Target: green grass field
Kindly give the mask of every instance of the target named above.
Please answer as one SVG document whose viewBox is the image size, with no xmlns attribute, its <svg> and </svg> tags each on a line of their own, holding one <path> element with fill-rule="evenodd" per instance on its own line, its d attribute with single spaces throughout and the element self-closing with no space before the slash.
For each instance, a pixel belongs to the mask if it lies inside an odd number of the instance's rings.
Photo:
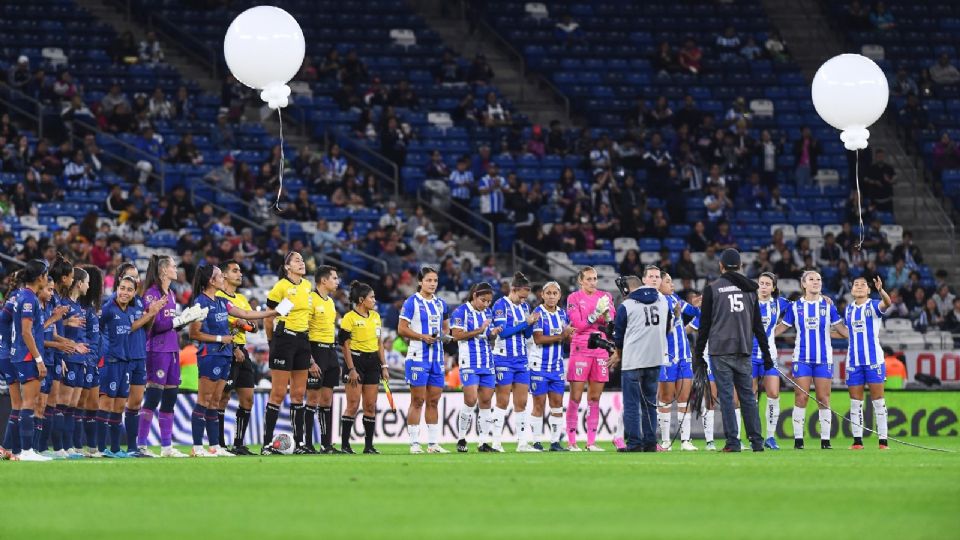
<svg viewBox="0 0 960 540">
<path fill-rule="evenodd" d="M 363 539 L 380 538 L 697 538 L 707 535 L 717 538 L 957 538 L 959 534 L 960 455 L 923 451 L 894 444 L 891 451 L 880 453 L 872 437 L 865 452 L 846 451 L 849 440 L 835 439 L 835 450 L 809 450 L 735 454 L 705 453 L 633 454 L 601 453 L 408 455 L 405 446 L 382 446 L 382 456 L 286 456 L 199 460 L 91 460 L 44 463 L 0 462 L 0 482 L 3 498 L 0 539 L 72 538 L 183 539 L 310 537 Z M 960 451 L 960 438 L 910 438 L 910 441 Z"/>
</svg>

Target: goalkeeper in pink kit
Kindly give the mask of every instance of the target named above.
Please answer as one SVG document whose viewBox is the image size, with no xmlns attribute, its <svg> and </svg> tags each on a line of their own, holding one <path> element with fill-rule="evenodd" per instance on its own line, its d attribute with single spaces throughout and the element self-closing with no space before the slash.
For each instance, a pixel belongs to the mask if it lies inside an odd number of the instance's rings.
<svg viewBox="0 0 960 540">
<path fill-rule="evenodd" d="M 580 401 L 585 387 L 587 387 L 588 410 L 586 419 L 587 429 L 587 451 L 604 451 L 595 444 L 600 415 L 599 401 L 605 384 L 608 380 L 608 353 L 603 349 L 588 349 L 588 342 L 591 334 L 600 333 L 604 339 L 611 339 L 607 332 L 608 324 L 614 320 L 615 310 L 612 296 L 608 293 L 597 290 L 598 274 L 592 267 L 586 267 L 578 273 L 579 291 L 569 294 L 567 310 L 571 325 L 576 329 L 571 342 L 571 353 L 566 376 L 570 386 L 570 396 L 566 414 L 566 423 L 569 451 L 580 451 L 576 440 Z"/>
</svg>

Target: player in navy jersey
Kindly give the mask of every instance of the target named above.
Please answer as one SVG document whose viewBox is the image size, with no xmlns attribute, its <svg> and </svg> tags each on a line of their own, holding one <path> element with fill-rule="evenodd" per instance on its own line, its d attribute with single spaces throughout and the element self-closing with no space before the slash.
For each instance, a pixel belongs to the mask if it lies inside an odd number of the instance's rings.
<svg viewBox="0 0 960 540">
<path fill-rule="evenodd" d="M 794 350 L 792 375 L 799 388 L 808 389 L 813 381 L 819 408 L 819 422 L 822 449 L 832 449 L 830 442 L 832 423 L 832 414 L 829 408 L 829 400 L 833 375 L 831 333 L 847 338 L 847 330 L 832 301 L 822 295 L 822 278 L 818 272 L 810 270 L 803 272 L 800 280 L 804 295 L 789 307 L 775 331 L 776 336 L 791 328 L 795 328 L 797 333 Z M 795 396 L 795 405 L 793 411 L 794 447 L 799 450 L 804 448 L 804 434 L 805 412 L 808 396 L 799 391 Z"/>
<path fill-rule="evenodd" d="M 526 410 L 530 379 L 526 343 L 540 317 L 540 313 L 531 313 L 526 301 L 531 291 L 530 282 L 524 274 L 517 272 L 512 279 L 509 295 L 497 300 L 492 308 L 495 326 L 502 327 L 493 347 L 493 357 L 496 373 L 496 402 L 493 415 L 492 428 L 493 449 L 498 452 L 503 452 L 501 442 L 507 410 L 512 392 L 518 439 L 517 452 L 537 452 L 529 444 L 529 429 Z"/>
<path fill-rule="evenodd" d="M 75 266 L 72 285 L 62 298 L 62 303 L 70 308 L 67 314 L 68 320 L 76 318 L 83 322 L 78 325 L 66 324 L 64 330 L 64 337 L 78 344 L 83 344 L 87 349 L 86 353 L 76 351 L 64 355 L 64 369 L 54 426 L 55 432 L 59 431 L 58 437 L 62 439 L 60 445 L 63 451 L 62 457 L 82 457 L 79 441 L 75 441 L 77 409 L 83 388 L 86 358 L 89 353 L 89 345 L 85 326 L 87 321 L 85 310 L 78 300 L 90 289 L 89 276 L 85 270 Z"/>
<path fill-rule="evenodd" d="M 407 422 L 411 454 L 424 453 L 419 443 L 419 427 L 422 408 L 426 405 L 425 418 L 428 434 L 428 453 L 449 453 L 439 445 L 440 431 L 438 404 L 444 385 L 444 358 L 442 337 L 449 333 L 449 309 L 445 302 L 435 295 L 438 285 L 438 272 L 430 267 L 423 267 L 417 275 L 419 284 L 417 293 L 406 299 L 401 309 L 398 335 L 410 340 L 405 363 L 406 382 L 410 385 L 411 401 L 408 413 Z"/>
<path fill-rule="evenodd" d="M 758 342 L 754 339 L 752 359 L 754 382 L 753 386 L 754 392 L 758 391 L 761 381 L 767 398 L 766 409 L 766 438 L 763 446 L 772 450 L 780 450 L 776 439 L 776 429 L 780 414 L 779 396 L 780 386 L 780 375 L 776 368 L 768 370 L 763 370 L 763 361 Z M 770 272 L 764 272 L 757 278 L 758 288 L 758 298 L 763 326 L 769 342 L 770 351 L 776 351 L 774 340 L 774 331 L 784 312 L 790 308 L 790 303 L 778 295 L 776 275 Z"/>
<path fill-rule="evenodd" d="M 42 422 L 43 417 L 35 412 L 40 392 L 41 381 L 47 376 L 47 369 L 43 359 L 44 321 L 38 293 L 46 289 L 48 284 L 47 265 L 45 261 L 32 260 L 20 272 L 20 281 L 23 285 L 19 292 L 13 318 L 10 358 L 18 377 L 21 395 L 20 434 L 21 451 L 18 458 L 22 461 L 47 461 L 51 459 L 41 455 L 34 450 L 35 425 Z"/>
<path fill-rule="evenodd" d="M 870 298 L 870 287 L 865 277 L 858 277 L 853 280 L 851 291 L 854 300 L 846 308 L 844 318 L 849 334 L 846 380 L 851 401 L 850 418 L 854 442 L 850 449 L 857 450 L 863 449 L 863 412 L 864 386 L 868 384 L 873 406 L 879 440 L 879 449 L 884 450 L 888 449 L 887 432 L 888 428 L 887 413 L 884 394 L 885 371 L 885 360 L 879 338 L 884 314 L 891 304 L 890 296 L 884 291 L 881 277 L 875 277 L 873 281 L 874 287 L 881 297 L 879 301 Z"/>
<path fill-rule="evenodd" d="M 82 429 L 85 449 L 84 453 L 85 457 L 91 457 L 98 451 L 96 438 L 97 428 L 97 412 L 99 404 L 100 369 L 99 364 L 102 353 L 102 336 L 100 330 L 99 310 L 102 302 L 103 282 L 103 274 L 98 267 L 86 264 L 83 268 L 89 276 L 89 286 L 86 292 L 78 300 L 83 308 L 86 321 L 84 329 L 86 333 L 85 341 L 90 351 L 85 357 L 83 386 L 78 406 L 82 413 Z M 77 422 L 81 423 L 79 416 Z"/>
<path fill-rule="evenodd" d="M 533 328 L 533 347 L 528 352 L 531 383 L 530 387 L 533 398 L 533 408 L 530 419 L 534 449 L 543 450 L 540 440 L 543 432 L 543 417 L 549 399 L 550 451 L 567 451 L 560 441 L 564 434 L 563 415 L 563 399 L 565 387 L 565 355 L 564 348 L 575 330 L 570 321 L 565 310 L 559 306 L 562 293 L 559 283 L 552 281 L 543 285 L 540 295 L 543 303 L 534 310 L 540 315 Z"/>
<path fill-rule="evenodd" d="M 11 409 L 0 451 L 0 459 L 16 459 L 20 452 L 19 445 L 19 421 L 21 405 L 20 387 L 16 372 L 10 358 L 11 341 L 13 324 L 13 315 L 16 308 L 17 298 L 21 284 L 19 272 L 15 272 L 11 277 L 12 285 L 4 296 L 5 300 L 3 306 L 0 310 L 0 375 L 8 387 L 11 403 Z"/>
<path fill-rule="evenodd" d="M 491 327 L 493 317 L 490 308 L 493 297 L 493 289 L 489 283 L 483 282 L 472 285 L 468 295 L 468 301 L 454 310 L 451 316 L 451 334 L 458 343 L 459 373 L 463 387 L 463 403 L 458 416 L 458 452 L 468 452 L 466 437 L 473 419 L 474 410 L 479 404 L 478 429 L 480 440 L 479 452 L 488 452 L 492 450 L 490 443 L 490 425 L 492 414 L 492 399 L 495 387 L 495 375 L 491 347 L 489 341 L 500 333 L 503 327 Z"/>
<path fill-rule="evenodd" d="M 205 265 L 196 270 L 192 289 L 196 295 L 195 303 L 206 312 L 203 319 L 192 323 L 189 330 L 190 339 L 199 343 L 197 358 L 199 377 L 197 400 L 192 416 L 193 451 L 191 457 L 232 457 L 219 440 L 219 420 L 216 409 L 231 369 L 234 358 L 232 345 L 233 335 L 228 318 L 230 316 L 247 320 L 259 320 L 279 315 L 276 310 L 257 311 L 240 309 L 232 305 L 228 299 L 216 296 L 217 292 L 224 289 L 224 275 L 216 265 Z M 209 447 L 206 451 L 203 447 L 203 433 L 206 431 Z M 163 299 L 161 307 L 167 303 Z"/>
<path fill-rule="evenodd" d="M 658 396 L 658 422 L 661 433 L 661 448 L 665 451 L 671 450 L 671 429 L 672 405 L 676 400 L 678 407 L 678 417 L 680 421 L 681 451 L 696 451 L 697 447 L 691 443 L 691 416 L 686 409 L 692 385 L 693 374 L 691 362 L 692 353 L 683 318 L 683 314 L 692 320 L 700 315 L 700 309 L 682 300 L 676 295 L 672 278 L 669 273 L 661 271 L 661 279 L 658 289 L 666 298 L 668 309 L 674 313 L 678 312 L 682 315 L 673 318 L 673 327 L 667 337 L 667 357 L 660 370 Z"/>
</svg>

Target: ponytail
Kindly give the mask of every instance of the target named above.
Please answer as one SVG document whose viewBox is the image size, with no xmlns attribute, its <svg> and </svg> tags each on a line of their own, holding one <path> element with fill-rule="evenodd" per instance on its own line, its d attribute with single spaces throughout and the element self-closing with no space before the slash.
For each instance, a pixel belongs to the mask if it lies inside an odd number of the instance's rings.
<svg viewBox="0 0 960 540">
<path fill-rule="evenodd" d="M 56 289 L 62 296 L 69 292 L 61 290 L 61 281 L 68 276 L 72 276 L 74 272 L 74 268 L 72 263 L 64 257 L 61 253 L 57 252 L 56 257 L 52 265 L 50 266 L 49 273 L 50 278 L 53 279 Z"/>
<path fill-rule="evenodd" d="M 469 291 L 468 296 L 469 301 L 473 301 L 477 296 L 482 296 L 488 294 L 492 295 L 494 291 L 491 285 L 487 282 L 480 282 L 471 286 Z"/>
<path fill-rule="evenodd" d="M 89 277 L 89 285 L 87 293 L 81 296 L 78 301 L 82 306 L 98 310 L 102 301 L 103 285 L 103 275 L 100 269 L 93 265 L 84 265 L 82 268 Z"/>
<path fill-rule="evenodd" d="M 165 255 L 152 255 L 150 259 L 144 280 L 141 284 L 141 289 L 139 293 L 142 297 L 144 293 L 155 285 L 161 293 L 165 293 L 161 290 L 161 281 L 159 272 L 161 267 L 165 267 L 173 263 L 172 257 Z"/>
<path fill-rule="evenodd" d="M 194 279 L 192 284 L 193 296 L 194 299 L 198 298 L 209 285 L 210 282 L 214 273 L 215 266 L 208 264 L 198 268 L 195 272 Z"/>
<path fill-rule="evenodd" d="M 519 271 L 515 273 L 511 282 L 511 288 L 516 289 L 529 288 L 531 283 L 529 279 L 521 272 Z"/>
<path fill-rule="evenodd" d="M 355 280 L 350 284 L 349 299 L 352 306 L 358 306 L 373 290 L 371 286 L 365 283 Z"/>
<path fill-rule="evenodd" d="M 115 272 L 114 279 L 114 288 L 116 288 L 124 274 L 131 268 L 136 269 L 136 265 L 130 262 L 122 262 L 117 268 Z M 139 270 L 138 275 L 139 277 Z"/>
</svg>

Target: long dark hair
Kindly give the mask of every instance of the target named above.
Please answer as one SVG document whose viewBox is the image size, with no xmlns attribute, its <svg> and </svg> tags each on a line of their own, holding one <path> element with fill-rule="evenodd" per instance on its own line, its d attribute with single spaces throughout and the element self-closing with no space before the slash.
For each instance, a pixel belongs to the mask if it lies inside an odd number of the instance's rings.
<svg viewBox="0 0 960 540">
<path fill-rule="evenodd" d="M 155 285 L 162 295 L 168 291 L 162 291 L 161 280 L 159 275 L 160 267 L 175 263 L 170 255 L 152 255 L 146 273 L 145 278 L 141 283 L 139 294 L 142 296 L 148 290 Z"/>
<path fill-rule="evenodd" d="M 530 287 L 531 283 L 529 279 L 521 272 L 516 272 L 513 277 L 511 284 L 511 288 L 517 289 Z"/>
<path fill-rule="evenodd" d="M 71 288 L 68 292 L 69 295 L 72 295 L 73 291 L 78 288 L 79 283 L 88 277 L 88 274 L 82 267 L 78 266 L 74 268 L 73 276 L 74 278 L 73 284 Z"/>
<path fill-rule="evenodd" d="M 478 296 L 481 296 L 487 294 L 493 294 L 493 289 L 491 285 L 487 282 L 480 282 L 471 286 L 468 295 L 468 301 L 471 302 Z"/>
<path fill-rule="evenodd" d="M 34 259 L 28 262 L 21 270 L 17 272 L 17 281 L 20 286 L 28 285 L 37 281 L 48 273 L 48 266 L 45 260 Z"/>
<path fill-rule="evenodd" d="M 119 282 L 124 274 L 127 270 L 132 268 L 136 269 L 136 265 L 131 262 L 126 261 L 120 264 L 116 269 L 114 275 L 114 289 L 116 289 L 116 285 L 120 283 Z M 138 273 L 139 276 L 139 270 Z"/>
<path fill-rule="evenodd" d="M 439 275 L 438 271 L 434 268 L 430 266 L 423 266 L 419 271 L 417 275 L 418 286 L 417 287 L 417 292 L 420 292 L 422 287 L 421 284 L 425 277 L 431 274 Z"/>
<path fill-rule="evenodd" d="M 99 309 L 102 301 L 103 287 L 103 273 L 99 268 L 93 265 L 85 265 L 81 268 L 88 274 L 90 282 L 87 293 L 81 296 L 78 301 L 81 305 L 87 308 Z"/>
<path fill-rule="evenodd" d="M 356 306 L 366 298 L 369 294 L 373 292 L 373 288 L 367 284 L 356 280 L 350 283 L 349 299 L 352 306 Z"/>
<path fill-rule="evenodd" d="M 61 289 L 61 281 L 65 278 L 74 274 L 74 265 L 60 253 L 57 252 L 56 257 L 49 270 L 49 276 L 54 282 L 57 292 L 63 296 L 69 292 Z"/>
<path fill-rule="evenodd" d="M 208 264 L 197 268 L 195 272 L 194 279 L 192 284 L 193 296 L 194 301 L 200 296 L 209 285 L 216 267 L 213 265 Z"/>
</svg>

